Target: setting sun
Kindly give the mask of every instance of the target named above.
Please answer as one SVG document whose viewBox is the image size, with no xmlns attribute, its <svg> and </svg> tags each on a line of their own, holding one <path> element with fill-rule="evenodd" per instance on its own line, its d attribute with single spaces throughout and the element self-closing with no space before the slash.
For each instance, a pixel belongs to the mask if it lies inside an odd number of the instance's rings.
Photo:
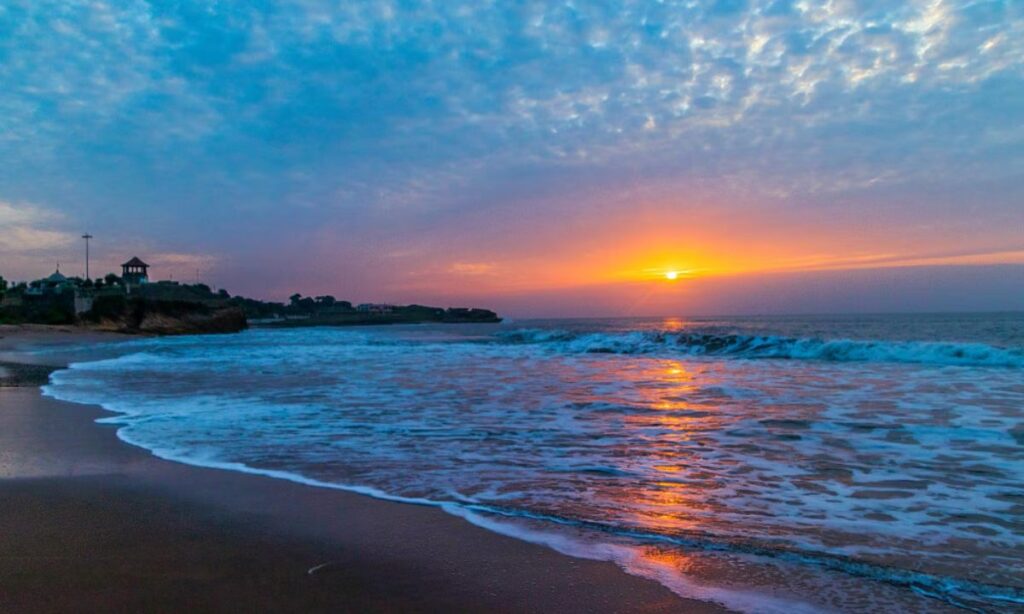
<svg viewBox="0 0 1024 614">
<path fill-rule="evenodd" d="M 678 279 L 679 273 L 676 271 L 667 271 L 665 274 L 665 279 L 673 281 Z"/>
</svg>

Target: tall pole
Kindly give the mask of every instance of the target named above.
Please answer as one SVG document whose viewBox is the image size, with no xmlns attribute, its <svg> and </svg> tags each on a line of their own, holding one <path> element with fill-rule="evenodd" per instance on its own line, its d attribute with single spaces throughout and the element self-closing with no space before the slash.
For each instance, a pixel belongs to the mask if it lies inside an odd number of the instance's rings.
<svg viewBox="0 0 1024 614">
<path fill-rule="evenodd" d="M 87 233 L 81 236 L 85 239 L 86 251 L 86 272 L 85 276 L 87 280 L 91 279 L 90 275 L 89 264 L 89 240 L 94 237 L 90 234 Z"/>
</svg>

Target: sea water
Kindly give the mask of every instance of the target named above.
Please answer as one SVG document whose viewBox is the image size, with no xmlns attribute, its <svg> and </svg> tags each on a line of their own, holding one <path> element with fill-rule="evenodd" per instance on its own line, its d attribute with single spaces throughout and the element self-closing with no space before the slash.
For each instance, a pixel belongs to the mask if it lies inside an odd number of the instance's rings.
<svg viewBox="0 0 1024 614">
<path fill-rule="evenodd" d="M 744 611 L 1024 611 L 1024 314 L 968 315 L 518 321 L 499 325 L 435 325 L 346 328 L 257 329 L 236 335 L 144 339 L 120 345 L 113 359 L 81 363 L 54 374 L 45 393 L 64 400 L 99 404 L 115 412 L 121 438 L 169 459 L 267 475 L 443 508 L 482 526 L 579 556 L 612 560 L 630 572 L 655 579 L 682 595 L 710 599 Z"/>
</svg>

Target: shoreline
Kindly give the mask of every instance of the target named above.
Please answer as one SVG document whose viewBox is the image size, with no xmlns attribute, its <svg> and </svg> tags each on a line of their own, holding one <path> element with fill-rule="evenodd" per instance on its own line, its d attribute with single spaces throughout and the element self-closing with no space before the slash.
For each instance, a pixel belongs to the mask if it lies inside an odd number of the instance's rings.
<svg viewBox="0 0 1024 614">
<path fill-rule="evenodd" d="M 118 439 L 115 426 L 94 423 L 99 418 L 116 415 L 96 406 L 79 405 L 44 397 L 35 385 L 0 387 L 0 527 L 0 611 L 18 611 L 228 609 L 348 610 L 581 611 L 722 612 L 717 604 L 682 598 L 656 582 L 628 574 L 613 563 L 571 557 L 542 546 L 495 533 L 439 509 L 386 501 L 346 491 L 322 488 L 256 475 L 166 461 Z M 0 342 L 0 352 L 16 350 L 8 333 Z M 8 353 L 4 366 L 25 365 Z M 59 336 L 47 331 L 51 345 L 60 345 Z M 71 333 L 70 344 L 85 341 L 78 333 Z M 54 579 L 59 578 L 61 591 L 52 591 Z"/>
</svg>

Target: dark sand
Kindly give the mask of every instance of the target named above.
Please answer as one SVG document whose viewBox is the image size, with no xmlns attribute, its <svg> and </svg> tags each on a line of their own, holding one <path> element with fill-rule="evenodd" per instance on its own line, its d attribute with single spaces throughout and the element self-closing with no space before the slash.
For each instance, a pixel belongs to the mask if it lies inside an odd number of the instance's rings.
<svg viewBox="0 0 1024 614">
<path fill-rule="evenodd" d="M 723 612 L 713 604 L 681 599 L 657 583 L 628 575 L 611 563 L 574 559 L 546 548 L 488 532 L 436 509 L 381 501 L 350 493 L 309 487 L 280 480 L 171 463 L 117 440 L 114 427 L 92 423 L 106 413 L 101 408 L 64 403 L 45 398 L 33 387 L 0 387 L 0 612 L 95 611 L 114 612 L 169 611 L 400 611 Z"/>
<path fill-rule="evenodd" d="M 39 386 L 46 383 L 50 372 L 57 368 L 65 366 L 68 360 L 77 360 L 93 356 L 94 352 L 88 348 L 97 344 L 128 340 L 140 337 L 71 326 L 50 326 L 26 324 L 22 325 L 0 325 L 0 387 L 23 386 Z M 79 347 L 84 349 L 80 351 L 63 352 L 58 356 L 49 355 L 44 351 L 54 349 L 65 350 Z M 42 349 L 44 353 L 32 353 Z"/>
</svg>

